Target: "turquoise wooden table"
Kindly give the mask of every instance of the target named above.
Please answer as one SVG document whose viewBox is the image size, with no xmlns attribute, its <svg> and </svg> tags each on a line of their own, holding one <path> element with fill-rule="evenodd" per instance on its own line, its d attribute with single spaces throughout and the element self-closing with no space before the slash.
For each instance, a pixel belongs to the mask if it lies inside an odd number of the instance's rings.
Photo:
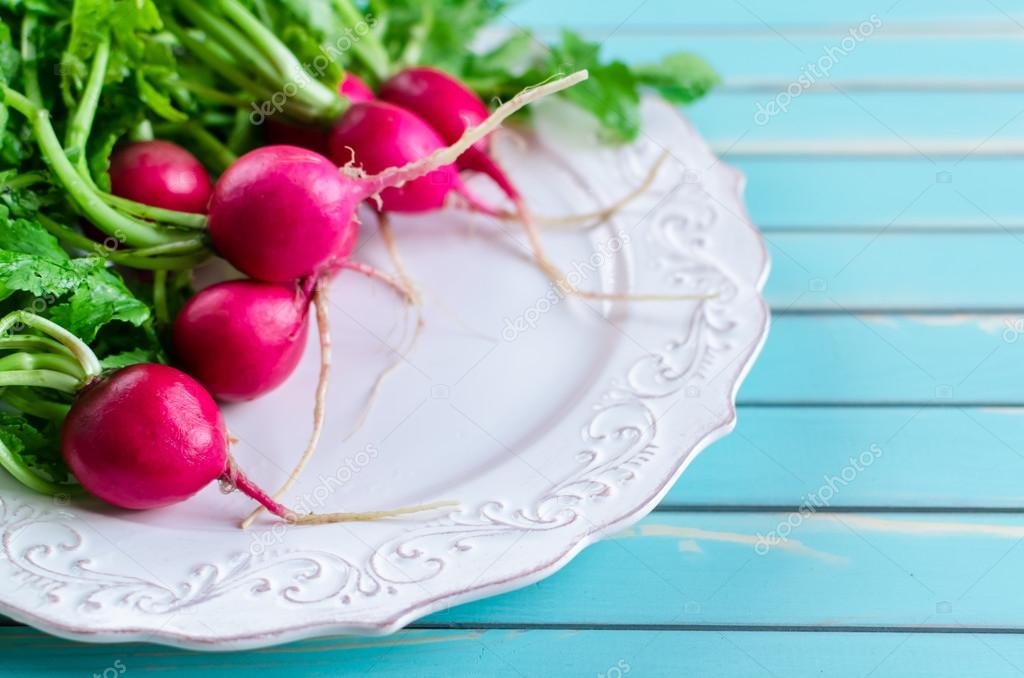
<svg viewBox="0 0 1024 678">
<path fill-rule="evenodd" d="M 142 645 L 94 646 L 69 643 L 16 625 L 0 629 L 3 675 L 140 675 L 178 670 L 192 676 L 274 675 L 479 676 L 979 676 L 1024 674 L 1024 199 L 1024 1 L 884 0 L 799 1 L 527 0 L 508 14 L 508 22 L 550 31 L 566 23 L 602 40 L 608 53 L 636 62 L 685 46 L 703 54 L 723 73 L 725 85 L 687 113 L 716 148 L 747 174 L 749 208 L 771 248 L 774 268 L 766 291 L 774 316 L 767 346 L 740 393 L 739 428 L 700 456 L 657 510 L 625 533 L 590 548 L 558 574 L 527 589 L 438 613 L 390 639 L 333 638 L 238 654 L 200 654 Z"/>
</svg>

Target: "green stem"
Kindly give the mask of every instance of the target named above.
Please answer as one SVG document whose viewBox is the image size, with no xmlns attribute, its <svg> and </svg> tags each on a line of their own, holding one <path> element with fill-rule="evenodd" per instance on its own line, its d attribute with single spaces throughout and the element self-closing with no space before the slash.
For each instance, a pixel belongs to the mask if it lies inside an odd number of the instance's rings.
<svg viewBox="0 0 1024 678">
<path fill-rule="evenodd" d="M 274 64 L 258 51 L 251 49 L 245 34 L 211 12 L 192 0 L 177 0 L 175 4 L 189 20 L 205 33 L 207 37 L 228 50 L 242 63 L 251 65 L 258 76 L 270 83 L 276 83 L 288 76 L 286 72 L 277 70 Z"/>
<path fill-rule="evenodd" d="M 17 387 L 9 387 L 2 392 L 0 397 L 11 406 L 29 415 L 49 420 L 62 421 L 70 410 L 70 404 L 43 399 L 30 390 Z"/>
<path fill-rule="evenodd" d="M 54 496 L 65 494 L 70 490 L 68 486 L 55 483 L 39 475 L 26 465 L 24 461 L 0 441 L 0 463 L 13 477 L 26 486 L 35 491 L 45 495 Z"/>
<path fill-rule="evenodd" d="M 391 65 L 387 51 L 380 39 L 372 30 L 367 19 L 350 0 L 331 0 L 336 11 L 342 18 L 347 28 L 354 32 L 362 24 L 366 24 L 366 33 L 351 38 L 355 55 L 367 66 L 378 81 L 382 81 L 389 76 Z"/>
<path fill-rule="evenodd" d="M 273 92 L 254 81 L 251 76 L 243 71 L 232 61 L 209 47 L 199 40 L 193 37 L 184 29 L 168 17 L 167 22 L 168 28 L 184 47 L 207 66 L 240 89 L 249 93 L 253 99 L 266 100 L 272 96 Z"/>
<path fill-rule="evenodd" d="M 215 136 L 202 126 L 192 121 L 183 123 L 158 125 L 156 129 L 162 135 L 185 135 L 193 141 L 206 166 L 213 170 L 217 174 L 222 173 L 237 160 L 237 156 Z M 204 229 L 205 227 L 205 217 L 202 216 Z"/>
<path fill-rule="evenodd" d="M 100 375 L 102 370 L 100 362 L 88 345 L 72 333 L 55 323 L 30 312 L 21 310 L 12 312 L 0 319 L 0 336 L 7 334 L 17 324 L 25 325 L 46 335 L 67 347 L 78 361 L 86 377 L 91 379 Z M 9 384 L 13 385 L 26 385 L 24 384 Z"/>
<path fill-rule="evenodd" d="M 134 142 L 141 142 L 152 141 L 154 138 L 152 123 L 147 119 L 143 119 L 129 131 L 129 139 Z"/>
<path fill-rule="evenodd" d="M 154 226 L 119 213 L 107 204 L 73 166 L 56 136 L 47 111 L 37 107 L 23 95 L 5 86 L 0 86 L 9 105 L 29 119 L 38 145 L 56 177 L 82 213 L 99 229 L 132 246 L 148 246 L 162 244 L 181 239 L 180 235 L 159 230 Z"/>
<path fill-rule="evenodd" d="M 250 146 L 252 140 L 253 126 L 249 117 L 244 110 L 238 110 L 236 114 L 226 145 L 231 152 L 235 154 L 241 153 Z"/>
<path fill-rule="evenodd" d="M 161 270 L 182 271 L 194 268 L 207 260 L 213 254 L 205 249 L 191 254 L 176 256 L 138 256 L 135 250 L 117 250 L 106 247 L 82 234 L 39 213 L 37 218 L 42 226 L 55 237 L 67 244 L 127 267 L 144 270 Z"/>
<path fill-rule="evenodd" d="M 73 355 L 67 347 L 62 344 L 47 337 L 31 335 L 9 335 L 11 336 L 0 337 L 0 350 L 27 350 L 37 352 L 41 350 L 73 357 Z"/>
<path fill-rule="evenodd" d="M 82 381 L 63 372 L 44 370 L 12 370 L 10 371 L 0 371 L 0 386 L 23 386 L 47 388 L 70 394 L 76 394 L 82 385 Z"/>
<path fill-rule="evenodd" d="M 158 271 L 154 273 L 153 288 L 153 300 L 157 325 L 166 326 L 170 318 L 167 301 L 167 276 L 166 271 Z"/>
<path fill-rule="evenodd" d="M 26 95 L 29 100 L 38 106 L 42 106 L 42 97 L 37 68 L 37 54 L 34 35 L 37 24 L 36 16 L 30 13 L 25 16 L 22 23 L 21 46 L 22 71 Z"/>
<path fill-rule="evenodd" d="M 207 224 L 206 215 L 166 209 L 143 204 L 111 194 L 100 191 L 100 197 L 111 206 L 119 208 L 136 217 L 171 225 L 182 229 L 205 230 Z"/>
<path fill-rule="evenodd" d="M 183 88 L 196 94 L 208 101 L 238 108 L 245 109 L 249 107 L 250 103 L 247 99 L 223 92 L 214 88 L 195 82 L 185 80 L 181 80 L 176 83 Z"/>
<path fill-rule="evenodd" d="M 276 66 L 285 81 L 304 76 L 305 83 L 298 86 L 297 97 L 312 104 L 314 108 L 323 111 L 323 117 L 332 119 L 342 112 L 343 103 L 336 92 L 311 76 L 287 46 L 279 40 L 275 34 L 254 16 L 237 0 L 220 0 L 219 5 L 223 12 L 251 38 L 253 42 Z"/>
<path fill-rule="evenodd" d="M 0 184 L 0 189 L 6 189 L 14 191 L 29 187 L 39 183 L 44 183 L 48 181 L 48 177 L 44 172 L 38 171 L 32 171 L 16 175 Z"/>
<path fill-rule="evenodd" d="M 88 172 L 85 158 L 87 140 L 91 131 L 105 79 L 110 53 L 110 42 L 109 35 L 104 35 L 97 45 L 94 57 L 90 69 L 85 89 L 66 131 L 65 142 L 65 148 L 79 149 L 79 166 L 82 172 Z"/>
<path fill-rule="evenodd" d="M 66 374 L 80 380 L 85 378 L 82 368 L 74 358 L 64 355 L 49 353 L 33 353 L 23 351 L 9 354 L 0 358 L 0 371 L 14 371 L 47 370 Z"/>
<path fill-rule="evenodd" d="M 406 66 L 413 65 L 419 62 L 422 55 L 422 50 L 434 22 L 434 15 L 430 5 L 424 5 L 421 21 L 412 27 L 405 47 L 400 58 L 401 65 Z"/>
</svg>

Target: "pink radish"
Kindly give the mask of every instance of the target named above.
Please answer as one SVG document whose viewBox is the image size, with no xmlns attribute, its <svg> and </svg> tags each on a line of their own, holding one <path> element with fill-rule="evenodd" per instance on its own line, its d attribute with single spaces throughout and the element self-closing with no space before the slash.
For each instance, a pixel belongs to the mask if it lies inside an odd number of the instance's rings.
<svg viewBox="0 0 1024 678">
<path fill-rule="evenodd" d="M 377 101 L 354 105 L 344 114 L 330 133 L 330 155 L 339 164 L 354 162 L 371 172 L 409 162 L 459 138 L 488 116 L 487 107 L 469 88 L 443 72 L 428 68 L 410 68 L 396 75 L 380 87 L 380 98 L 393 102 Z M 494 180 L 513 203 L 526 232 L 536 265 L 565 293 L 595 299 L 638 300 L 692 300 L 692 296 L 606 293 L 578 289 L 547 256 L 532 216 L 519 193 L 505 174 L 491 159 L 487 152 L 487 138 L 481 137 L 458 159 L 458 167 L 485 172 Z M 442 207 L 451 192 L 461 195 L 472 208 L 493 216 L 503 216 L 500 212 L 476 199 L 463 183 L 455 167 L 443 167 L 428 176 L 380 194 L 381 212 L 422 212 Z M 395 248 L 386 217 L 381 219 L 381 232 L 390 250 Z"/>
<path fill-rule="evenodd" d="M 415 113 L 431 126 L 446 144 L 458 138 L 469 128 L 478 124 L 488 116 L 489 112 L 484 102 L 468 87 L 443 71 L 428 67 L 415 67 L 403 70 L 382 84 L 379 90 L 380 99 L 393 103 Z M 505 174 L 489 155 L 489 137 L 480 140 L 458 160 L 458 168 L 485 173 L 494 180 L 510 199 L 516 200 L 519 194 Z"/>
<path fill-rule="evenodd" d="M 154 207 L 192 213 L 204 213 L 213 189 L 208 173 L 200 162 L 190 152 L 171 142 L 158 140 L 129 143 L 116 149 L 111 156 L 109 172 L 111 183 L 111 191 L 114 195 Z"/>
<path fill-rule="evenodd" d="M 296 287 L 248 280 L 234 280 L 208 287 L 191 298 L 175 319 L 173 332 L 175 352 L 183 368 L 202 383 L 215 398 L 224 401 L 250 400 L 275 389 L 293 372 L 303 354 L 309 327 L 309 293 Z"/>
<path fill-rule="evenodd" d="M 372 89 L 363 80 L 353 73 L 346 72 L 345 77 L 339 85 L 338 90 L 340 94 L 348 99 L 352 103 L 358 103 L 372 100 L 376 98 Z"/>
<path fill-rule="evenodd" d="M 326 158 L 310 150 L 287 146 L 270 146 L 257 149 L 242 156 L 217 181 L 209 204 L 208 229 L 215 248 L 233 265 L 251 277 L 268 282 L 289 282 L 309 276 L 318 277 L 346 258 L 350 252 L 346 243 L 354 243 L 355 211 L 360 202 L 389 188 L 401 186 L 455 162 L 463 152 L 495 129 L 511 114 L 530 103 L 586 79 L 586 70 L 524 92 L 497 109 L 481 124 L 470 129 L 455 143 L 371 175 L 355 168 L 337 168 Z"/>
<path fill-rule="evenodd" d="M 324 273 L 335 260 L 346 258 L 355 242 L 354 231 L 358 228 L 352 219 L 357 205 L 369 195 L 370 188 L 363 182 L 345 176 L 326 158 L 312 151 L 292 146 L 266 146 L 245 154 L 221 176 L 215 187 L 210 203 L 208 224 L 210 236 L 217 251 L 237 268 L 253 278 L 270 282 L 287 282 Z"/>
<path fill-rule="evenodd" d="M 329 154 L 336 164 L 343 166 L 353 161 L 366 172 L 375 173 L 419 159 L 445 147 L 445 143 L 433 128 L 413 113 L 395 105 L 377 101 L 353 104 L 329 133 Z M 465 195 L 465 188 L 454 165 L 449 164 L 436 168 L 427 175 L 411 181 L 400 187 L 388 188 L 380 193 L 381 211 L 398 212 L 423 212 L 443 207 L 451 191 Z"/>
<path fill-rule="evenodd" d="M 154 509 L 184 501 L 217 479 L 251 497 L 273 514 L 290 522 L 312 524 L 374 519 L 452 505 L 447 502 L 420 505 L 394 511 L 298 515 L 272 499 L 241 472 L 229 454 L 229 437 L 223 417 L 211 395 L 195 380 L 174 368 L 155 364 L 138 364 L 119 370 L 86 386 L 78 395 L 63 424 L 61 439 L 62 455 L 85 490 L 112 505 L 128 509 Z"/>
</svg>

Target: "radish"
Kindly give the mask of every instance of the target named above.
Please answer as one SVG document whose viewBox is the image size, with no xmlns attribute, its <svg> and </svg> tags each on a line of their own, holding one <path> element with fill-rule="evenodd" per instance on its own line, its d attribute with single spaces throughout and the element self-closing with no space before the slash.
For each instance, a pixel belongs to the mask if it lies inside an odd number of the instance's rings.
<svg viewBox="0 0 1024 678">
<path fill-rule="evenodd" d="M 173 338 L 176 356 L 185 370 L 199 381 L 217 399 L 223 401 L 251 400 L 276 388 L 293 372 L 303 354 L 309 327 L 308 311 L 310 299 L 309 292 L 290 286 L 246 280 L 234 280 L 217 284 L 200 291 L 185 304 L 174 321 Z"/>
<path fill-rule="evenodd" d="M 244 475 L 229 454 L 229 437 L 223 416 L 212 397 L 199 383 L 181 371 L 159 364 L 139 364 L 120 369 L 86 386 L 77 397 L 64 422 L 61 434 L 62 456 L 85 490 L 114 506 L 136 510 L 160 508 L 184 501 L 215 480 L 243 492 L 276 516 L 294 524 L 319 524 L 376 519 L 455 505 L 451 502 L 437 502 L 388 511 L 359 513 L 297 514 L 274 500 Z"/>
<path fill-rule="evenodd" d="M 488 108 L 473 91 L 451 76 L 437 69 L 420 67 L 403 70 L 382 85 L 379 92 L 380 97 L 412 112 L 436 132 L 436 139 L 431 142 L 439 146 L 460 138 L 466 131 L 488 117 Z M 533 218 L 520 194 L 503 170 L 488 155 L 488 138 L 480 138 L 457 161 L 459 168 L 486 173 L 512 202 L 529 241 L 535 263 L 564 292 L 585 298 L 627 300 L 668 300 L 691 299 L 693 296 L 637 294 L 631 295 L 580 290 L 568 281 L 565 275 L 547 256 Z M 357 128 L 361 135 L 346 128 L 346 119 L 357 114 L 354 106 L 343 115 L 340 123 L 331 133 L 331 156 L 338 162 L 341 148 L 346 145 L 356 149 L 356 159 L 375 169 L 383 162 L 372 135 L 366 131 L 371 125 L 364 123 Z M 434 182 L 434 190 L 438 192 L 446 186 L 467 197 L 472 207 L 494 216 L 505 216 L 473 199 L 460 180 L 446 178 Z M 393 245 L 393 240 L 385 220 L 382 224 L 382 235 Z M 412 130 L 406 132 L 407 137 L 412 136 Z"/>
<path fill-rule="evenodd" d="M 343 166 L 354 161 L 365 171 L 373 173 L 405 164 L 444 148 L 446 144 L 432 127 L 412 112 L 395 105 L 378 101 L 354 103 L 332 129 L 329 136 L 329 154 L 336 164 Z M 450 164 L 436 168 L 428 174 L 398 187 L 389 188 L 381 192 L 379 206 L 382 212 L 421 212 L 443 208 L 451 191 L 468 198 L 468 192 L 458 175 L 455 165 Z"/>
<path fill-rule="evenodd" d="M 489 113 L 486 105 L 472 89 L 444 71 L 428 67 L 411 67 L 401 71 L 382 84 L 378 93 L 379 98 L 414 112 L 436 130 L 446 144 L 458 139 L 467 129 L 486 119 Z M 490 155 L 490 137 L 478 141 L 458 159 L 457 164 L 460 169 L 479 172 L 489 176 L 515 205 L 521 214 L 525 212 L 520 194 L 504 171 Z M 567 217 L 541 218 L 534 216 L 534 220 L 559 225 L 606 219 L 641 194 L 652 183 L 657 170 L 667 156 L 667 152 L 661 156 L 639 190 L 634 190 L 623 198 L 593 213 L 572 215 Z"/>
<path fill-rule="evenodd" d="M 450 502 L 438 502 L 388 511 L 299 515 L 271 498 L 240 471 L 229 453 L 230 438 L 222 414 L 211 395 L 193 378 L 174 368 L 157 364 L 135 364 L 103 375 L 99 360 L 86 343 L 56 323 L 26 311 L 14 311 L 0 319 L 0 337 L 19 327 L 45 335 L 33 345 L 33 353 L 24 353 L 26 369 L 4 372 L 4 385 L 54 389 L 76 395 L 61 427 L 61 452 L 66 464 L 86 491 L 115 506 L 136 510 L 159 508 L 185 500 L 213 481 L 221 480 L 223 486 L 239 489 L 276 516 L 298 525 L 375 519 L 454 505 Z"/>
<path fill-rule="evenodd" d="M 202 165 L 190 152 L 171 142 L 160 140 L 151 140 L 131 143 L 117 148 L 111 156 L 109 172 L 111 184 L 111 191 L 114 195 L 154 207 L 185 212 L 204 213 L 212 191 L 212 185 L 208 174 Z"/>
<path fill-rule="evenodd" d="M 353 73 L 347 71 L 345 76 L 338 88 L 339 93 L 353 103 L 357 103 L 374 100 L 376 98 L 372 89 L 363 80 Z"/>
</svg>

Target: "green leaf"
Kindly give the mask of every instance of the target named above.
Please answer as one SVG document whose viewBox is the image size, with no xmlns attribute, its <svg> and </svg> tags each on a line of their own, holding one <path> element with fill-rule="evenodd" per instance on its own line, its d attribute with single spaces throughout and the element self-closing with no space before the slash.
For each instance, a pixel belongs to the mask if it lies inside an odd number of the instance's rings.
<svg viewBox="0 0 1024 678">
<path fill-rule="evenodd" d="M 0 222 L 0 250 L 38 256 L 57 263 L 69 261 L 70 257 L 55 238 L 37 223 L 26 219 L 12 219 Z"/>
<path fill-rule="evenodd" d="M 89 272 L 75 288 L 73 293 L 67 301 L 54 306 L 49 313 L 50 318 L 86 342 L 93 341 L 102 327 L 114 320 L 122 321 L 138 327 L 150 320 L 150 309 L 146 304 L 134 297 L 118 276 L 103 267 Z M 72 264 L 88 260 L 76 259 Z"/>
<path fill-rule="evenodd" d="M 0 411 L 0 442 L 6 450 L 0 450 L 0 463 L 25 485 L 41 493 L 53 495 L 76 490 L 74 485 L 61 485 L 70 479 L 70 473 L 60 453 L 59 425 L 54 422 L 47 422 L 36 426 L 24 415 Z"/>
<path fill-rule="evenodd" d="M 639 66 L 634 69 L 638 81 L 657 90 L 663 97 L 675 103 L 688 104 L 702 97 L 721 81 L 718 74 L 704 59 L 694 53 L 680 52 L 667 55 L 659 63 Z"/>
<path fill-rule="evenodd" d="M 110 370 L 117 369 L 140 363 L 160 362 L 161 357 L 156 350 L 139 348 L 107 356 L 101 360 L 101 365 L 104 370 Z"/>
</svg>

